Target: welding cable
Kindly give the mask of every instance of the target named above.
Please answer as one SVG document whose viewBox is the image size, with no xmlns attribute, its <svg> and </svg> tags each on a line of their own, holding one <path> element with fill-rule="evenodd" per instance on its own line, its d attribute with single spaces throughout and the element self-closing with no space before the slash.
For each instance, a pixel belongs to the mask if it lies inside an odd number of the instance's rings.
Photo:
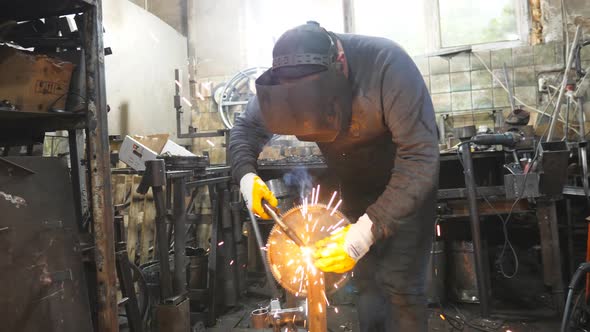
<svg viewBox="0 0 590 332">
<path fill-rule="evenodd" d="M 590 263 L 582 263 L 578 268 L 574 274 L 572 278 L 568 287 L 569 288 L 565 305 L 564 312 L 561 324 L 560 332 L 566 332 L 568 328 L 571 314 L 573 314 L 575 307 L 570 310 L 570 306 L 573 298 L 574 289 L 581 278 L 585 276 L 590 270 Z"/>
<path fill-rule="evenodd" d="M 513 203 L 507 218 L 505 219 L 498 213 L 485 195 L 480 195 L 487 203 L 492 209 L 498 218 L 502 221 L 502 225 L 504 240 L 504 244 L 502 250 L 498 259 L 499 263 L 500 272 L 505 278 L 510 279 L 516 276 L 518 272 L 519 266 L 519 260 L 516 252 L 509 238 L 507 226 L 509 220 L 514 208 L 519 201 L 521 197 L 517 198 Z M 515 263 L 515 267 L 514 272 L 510 275 L 506 274 L 503 267 L 502 261 L 506 251 L 507 246 L 511 250 Z M 471 143 L 473 141 L 466 141 L 462 142 L 458 145 L 457 152 L 458 158 L 463 168 L 464 166 L 460 153 L 460 148 L 462 145 Z M 525 175 L 524 182 L 526 184 L 528 173 Z"/>
<path fill-rule="evenodd" d="M 516 276 L 518 272 L 519 268 L 519 260 L 516 251 L 509 238 L 507 226 L 507 222 L 508 218 L 504 219 L 496 210 L 485 195 L 482 195 L 482 197 L 491 208 L 498 218 L 502 221 L 502 225 L 504 240 L 504 244 L 498 259 L 500 272 L 505 278 L 510 279 Z M 506 251 L 507 246 L 511 250 L 514 260 L 515 264 L 514 271 L 511 275 L 507 275 L 504 270 L 502 261 Z M 513 206 L 517 204 L 518 200 L 513 203 Z M 512 206 L 511 210 L 514 208 Z M 510 217 L 510 214 L 507 216 Z"/>
</svg>

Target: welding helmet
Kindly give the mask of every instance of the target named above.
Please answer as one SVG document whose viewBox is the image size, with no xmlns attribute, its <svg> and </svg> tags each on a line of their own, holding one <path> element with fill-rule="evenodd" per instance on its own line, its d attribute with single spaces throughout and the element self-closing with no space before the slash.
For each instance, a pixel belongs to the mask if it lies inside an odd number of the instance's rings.
<svg viewBox="0 0 590 332">
<path fill-rule="evenodd" d="M 341 64 L 337 62 L 338 52 L 335 36 L 324 29 L 316 22 L 310 22 L 285 32 L 279 39 L 273 49 L 273 66 L 259 77 L 256 81 L 257 96 L 264 124 L 272 132 L 277 134 L 294 135 L 301 141 L 333 142 L 340 132 L 347 129 L 350 123 L 352 103 L 352 88 L 347 78 L 342 71 Z"/>
</svg>

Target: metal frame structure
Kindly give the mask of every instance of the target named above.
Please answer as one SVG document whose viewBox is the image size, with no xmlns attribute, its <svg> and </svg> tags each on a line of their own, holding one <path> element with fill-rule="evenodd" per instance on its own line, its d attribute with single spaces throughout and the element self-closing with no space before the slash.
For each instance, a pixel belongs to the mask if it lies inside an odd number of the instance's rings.
<svg viewBox="0 0 590 332">
<path fill-rule="evenodd" d="M 1 111 L 0 116 L 0 145 L 10 146 L 21 145 L 29 145 L 42 142 L 45 132 L 60 130 L 68 130 L 69 136 L 72 181 L 76 203 L 75 210 L 80 222 L 80 229 L 84 229 L 83 215 L 88 212 L 92 221 L 91 227 L 94 240 L 94 261 L 96 268 L 96 306 L 97 310 L 96 325 L 97 330 L 103 332 L 118 332 L 118 320 L 114 228 L 114 212 L 111 192 L 109 147 L 107 121 L 106 90 L 105 86 L 102 14 L 102 0 L 69 0 L 65 1 L 49 0 L 25 0 L 16 2 L 8 0 L 0 0 L 1 13 L 0 20 L 24 21 L 70 14 L 82 14 L 82 24 L 78 24 L 79 44 L 83 58 L 80 65 L 84 65 L 85 75 L 80 91 L 86 94 L 86 113 L 47 113 L 13 112 Z M 81 153 L 82 130 L 86 131 L 86 154 L 84 158 Z M 89 211 L 83 211 L 84 194 L 86 195 L 90 206 Z M 64 40 L 57 39 L 43 40 L 48 46 Z M 86 190 L 86 176 L 90 187 Z M 86 161 L 83 166 L 81 158 Z"/>
</svg>

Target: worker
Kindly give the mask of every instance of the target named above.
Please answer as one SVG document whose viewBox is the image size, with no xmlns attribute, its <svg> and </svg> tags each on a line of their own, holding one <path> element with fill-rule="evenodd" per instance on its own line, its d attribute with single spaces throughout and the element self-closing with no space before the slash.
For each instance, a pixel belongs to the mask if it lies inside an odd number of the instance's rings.
<svg viewBox="0 0 590 332">
<path fill-rule="evenodd" d="M 256 97 L 250 100 L 244 113 L 235 120 L 229 143 L 233 176 L 239 183 L 248 208 L 263 218 L 268 218 L 261 204 L 262 199 L 276 207 L 276 198 L 256 173 L 257 157 L 273 134 L 295 135 L 299 140 L 316 142 L 326 160 L 328 168 L 334 171 L 340 182 L 344 213 L 355 222 L 316 244 L 315 265 L 323 271 L 341 273 L 355 268 L 354 277 L 359 293 L 357 307 L 361 332 L 393 331 L 427 331 L 427 318 L 424 286 L 433 235 L 439 159 L 438 138 L 432 102 L 422 77 L 413 61 L 401 47 L 388 39 L 350 34 L 336 34 L 325 30 L 317 22 L 307 22 L 284 33 L 274 45 L 272 68 L 263 73 L 256 81 Z"/>
</svg>

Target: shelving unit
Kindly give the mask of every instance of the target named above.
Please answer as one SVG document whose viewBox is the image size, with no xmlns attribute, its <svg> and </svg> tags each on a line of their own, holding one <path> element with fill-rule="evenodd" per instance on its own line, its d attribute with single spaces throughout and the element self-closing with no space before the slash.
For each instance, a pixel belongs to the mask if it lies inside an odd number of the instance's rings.
<svg viewBox="0 0 590 332">
<path fill-rule="evenodd" d="M 95 280 L 96 284 L 89 289 L 95 288 L 94 294 L 90 296 L 96 309 L 94 320 L 96 331 L 105 332 L 118 332 L 118 320 L 114 233 L 114 216 L 111 192 L 109 148 L 107 122 L 107 109 L 105 93 L 103 32 L 101 0 L 0 0 L 0 23 L 7 21 L 14 21 L 18 22 L 50 18 L 70 14 L 77 14 L 78 33 L 63 37 L 55 36 L 51 37 L 41 36 L 36 41 L 45 50 L 49 48 L 63 49 L 65 45 L 80 56 L 84 77 L 76 82 L 76 91 L 82 91 L 87 109 L 81 113 L 66 112 L 62 113 L 38 113 L 15 111 L 0 111 L 0 146 L 29 145 L 42 142 L 45 132 L 67 130 L 69 134 L 71 174 L 74 193 L 76 216 L 81 226 L 83 216 L 90 216 L 90 227 L 81 227 L 81 232 L 86 232 L 92 240 L 82 244 L 83 248 L 89 248 L 96 270 Z M 83 207 L 82 201 L 88 201 L 88 209 Z"/>
</svg>

